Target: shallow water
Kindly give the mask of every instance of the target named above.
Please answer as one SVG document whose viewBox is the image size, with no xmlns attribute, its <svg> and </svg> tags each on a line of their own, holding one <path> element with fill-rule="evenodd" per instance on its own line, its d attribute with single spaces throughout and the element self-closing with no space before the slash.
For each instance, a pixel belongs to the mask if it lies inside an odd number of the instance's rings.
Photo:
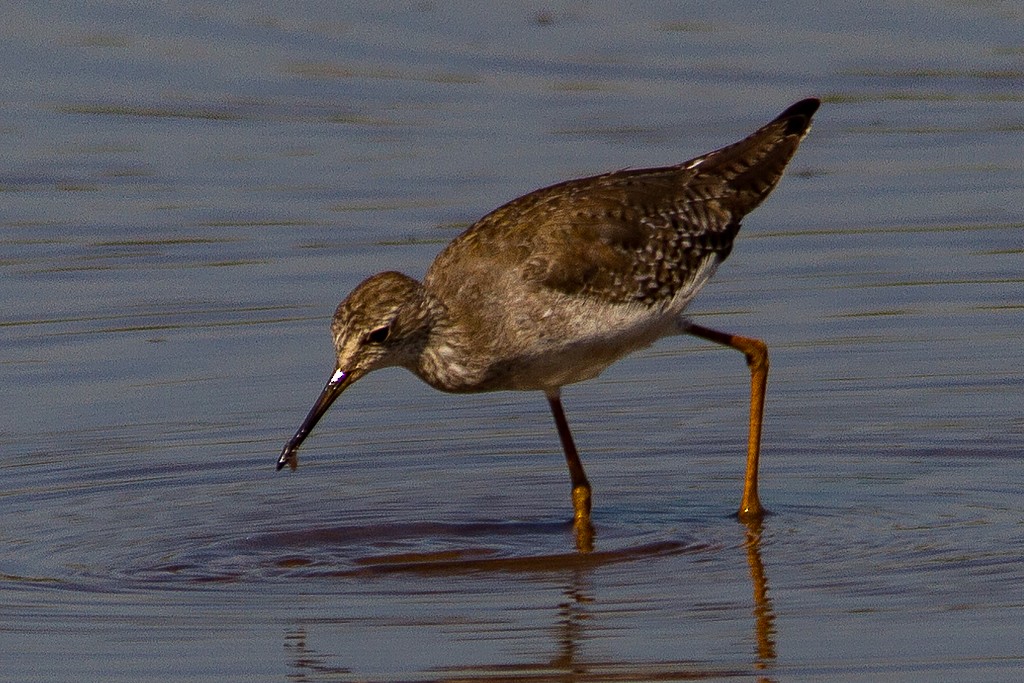
<svg viewBox="0 0 1024 683">
<path fill-rule="evenodd" d="M 0 355 L 2 478 L 0 489 L 0 679 L 30 680 L 1013 680 L 1021 669 L 1024 414 L 1021 409 L 1024 255 L 1021 157 L 1024 13 L 1001 3 L 792 4 L 780 15 L 756 3 L 701 7 L 599 3 L 396 6 L 293 4 L 248 10 L 200 4 L 131 10 L 94 2 L 9 12 L 2 30 L 0 213 Z M 564 392 L 566 408 L 595 490 L 595 553 L 574 552 L 563 458 L 543 399 L 534 395 L 446 396 L 399 370 L 376 373 L 348 391 L 303 447 L 299 471 L 277 474 L 273 462 L 331 371 L 328 320 L 338 300 L 370 272 L 395 268 L 419 277 L 442 245 L 484 212 L 539 185 L 603 170 L 678 162 L 735 140 L 808 94 L 825 98 L 814 128 L 775 194 L 748 219 L 731 257 L 691 308 L 699 323 L 767 339 L 772 353 L 760 495 L 773 514 L 751 529 L 729 517 L 740 499 L 748 377 L 740 356 L 693 340 L 669 339 Z"/>
</svg>

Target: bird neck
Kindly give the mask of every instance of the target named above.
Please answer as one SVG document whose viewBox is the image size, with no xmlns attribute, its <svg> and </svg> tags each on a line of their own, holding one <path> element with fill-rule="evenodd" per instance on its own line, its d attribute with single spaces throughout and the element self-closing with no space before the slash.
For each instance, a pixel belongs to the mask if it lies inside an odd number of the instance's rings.
<svg viewBox="0 0 1024 683">
<path fill-rule="evenodd" d="M 442 301 L 425 291 L 424 307 L 428 312 L 427 332 L 424 343 L 416 357 L 414 366 L 409 368 L 426 383 L 438 390 L 449 392 L 473 391 L 480 383 L 485 370 L 473 362 L 472 345 L 461 327 L 454 324 L 447 308 Z"/>
</svg>

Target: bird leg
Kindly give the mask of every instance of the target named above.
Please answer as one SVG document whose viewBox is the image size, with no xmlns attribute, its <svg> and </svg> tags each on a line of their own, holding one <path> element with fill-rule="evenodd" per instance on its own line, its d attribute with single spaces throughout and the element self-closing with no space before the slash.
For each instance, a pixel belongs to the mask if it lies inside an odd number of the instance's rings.
<svg viewBox="0 0 1024 683">
<path fill-rule="evenodd" d="M 590 518 L 591 504 L 591 488 L 580 459 L 561 403 L 560 393 L 556 390 L 546 394 L 566 458 L 571 480 L 572 489 L 571 494 L 574 511 L 573 525 L 577 535 L 577 547 L 582 552 L 588 552 L 593 549 L 593 529 Z"/>
<path fill-rule="evenodd" d="M 743 521 L 760 519 L 764 514 L 758 495 L 758 482 L 759 454 L 767 377 L 769 365 L 767 345 L 759 339 L 724 333 L 685 321 L 682 327 L 683 332 L 741 351 L 745 356 L 751 375 L 751 391 L 750 414 L 747 460 L 742 499 L 737 515 Z"/>
</svg>

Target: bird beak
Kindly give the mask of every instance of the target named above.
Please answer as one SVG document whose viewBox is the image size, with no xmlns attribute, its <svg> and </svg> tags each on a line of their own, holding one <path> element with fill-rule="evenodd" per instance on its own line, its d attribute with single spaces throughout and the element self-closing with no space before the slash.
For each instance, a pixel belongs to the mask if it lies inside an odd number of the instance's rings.
<svg viewBox="0 0 1024 683">
<path fill-rule="evenodd" d="M 281 470 L 287 463 L 293 471 L 297 468 L 297 451 L 299 447 L 334 401 L 353 380 L 352 375 L 337 368 L 324 387 L 316 401 L 299 428 L 283 449 L 277 461 L 277 470 Z"/>
</svg>

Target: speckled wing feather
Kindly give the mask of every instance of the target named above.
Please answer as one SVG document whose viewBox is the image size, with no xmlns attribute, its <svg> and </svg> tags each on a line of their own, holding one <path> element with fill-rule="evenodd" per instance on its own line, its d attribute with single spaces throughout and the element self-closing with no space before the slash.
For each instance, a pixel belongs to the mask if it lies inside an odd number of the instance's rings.
<svg viewBox="0 0 1024 683">
<path fill-rule="evenodd" d="M 532 192 L 505 205 L 478 221 L 437 260 L 455 256 L 460 249 L 473 249 L 478 237 L 501 232 L 501 238 L 486 243 L 501 244 L 504 253 L 492 255 L 506 267 L 518 265 L 525 280 L 571 295 L 592 295 L 608 302 L 656 304 L 696 290 L 704 283 L 694 279 L 709 259 L 719 262 L 728 257 L 742 217 L 763 201 L 775 186 L 807 131 L 819 101 L 811 99 L 794 104 L 773 121 L 741 141 L 676 166 L 622 171 L 565 182 Z"/>
</svg>

